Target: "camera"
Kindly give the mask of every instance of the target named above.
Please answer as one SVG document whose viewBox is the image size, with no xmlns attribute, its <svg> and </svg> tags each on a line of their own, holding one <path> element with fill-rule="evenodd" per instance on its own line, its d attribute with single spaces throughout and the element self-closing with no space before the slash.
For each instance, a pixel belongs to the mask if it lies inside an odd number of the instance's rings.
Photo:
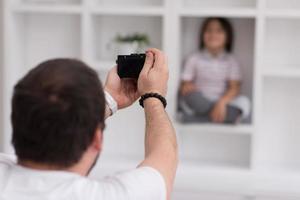
<svg viewBox="0 0 300 200">
<path fill-rule="evenodd" d="M 129 55 L 118 55 L 117 62 L 116 60 L 117 66 L 117 71 L 120 78 L 131 78 L 138 79 L 140 73 L 144 65 L 146 57 L 146 54 L 131 54 Z"/>
</svg>

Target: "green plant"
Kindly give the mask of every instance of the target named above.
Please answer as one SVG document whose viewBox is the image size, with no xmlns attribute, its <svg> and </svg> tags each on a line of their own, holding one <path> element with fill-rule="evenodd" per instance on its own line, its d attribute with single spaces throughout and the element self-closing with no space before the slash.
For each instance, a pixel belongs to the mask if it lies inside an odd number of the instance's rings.
<svg viewBox="0 0 300 200">
<path fill-rule="evenodd" d="M 119 34 L 116 36 L 115 41 L 119 43 L 123 43 L 126 42 L 131 43 L 136 42 L 140 45 L 138 46 L 145 45 L 149 45 L 150 43 L 150 42 L 149 38 L 147 34 L 133 33 L 135 34 L 130 34 L 123 36 Z"/>
</svg>

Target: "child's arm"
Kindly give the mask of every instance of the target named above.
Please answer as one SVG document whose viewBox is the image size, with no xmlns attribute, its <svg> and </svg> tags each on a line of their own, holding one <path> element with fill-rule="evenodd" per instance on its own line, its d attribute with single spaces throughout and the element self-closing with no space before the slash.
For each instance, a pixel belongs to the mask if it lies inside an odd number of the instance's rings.
<svg viewBox="0 0 300 200">
<path fill-rule="evenodd" d="M 192 82 L 194 81 L 182 81 L 180 89 L 180 94 L 183 95 L 183 96 L 188 94 L 196 90 L 196 87 L 194 83 Z"/>
<path fill-rule="evenodd" d="M 196 87 L 193 80 L 195 79 L 196 69 L 197 65 L 198 55 L 192 55 L 187 61 L 183 69 L 181 76 L 181 82 L 182 80 L 180 87 L 180 94 L 184 96 L 196 90 Z"/>
<path fill-rule="evenodd" d="M 230 101 L 234 99 L 240 92 L 241 82 L 239 81 L 234 80 L 230 80 L 229 82 L 228 80 L 228 86 L 227 90 L 224 94 L 220 99 L 219 101 L 221 101 L 225 104 L 227 105 Z"/>
<path fill-rule="evenodd" d="M 238 95 L 240 91 L 241 83 L 240 81 L 233 80 L 229 80 L 231 81 L 228 81 L 228 88 L 226 92 L 224 94 L 218 101 L 215 105 L 213 109 L 212 108 L 211 117 L 212 121 L 218 123 L 224 122 L 226 115 L 226 108 L 228 103 L 232 100 Z"/>
</svg>

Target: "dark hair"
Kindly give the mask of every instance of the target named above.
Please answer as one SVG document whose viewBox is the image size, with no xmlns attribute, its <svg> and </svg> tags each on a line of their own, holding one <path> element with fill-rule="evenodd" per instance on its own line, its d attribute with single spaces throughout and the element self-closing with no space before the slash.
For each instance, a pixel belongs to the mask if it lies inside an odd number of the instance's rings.
<svg viewBox="0 0 300 200">
<path fill-rule="evenodd" d="M 218 21 L 223 29 L 226 35 L 226 40 L 225 49 L 227 52 L 231 52 L 233 48 L 234 39 L 234 35 L 233 28 L 230 22 L 226 18 L 218 17 L 212 17 L 205 19 L 205 20 L 202 25 L 202 27 L 200 31 L 199 40 L 200 38 L 200 43 L 199 47 L 201 50 L 205 48 L 204 39 L 204 34 L 210 22 L 214 21 Z"/>
<path fill-rule="evenodd" d="M 91 143 L 94 137 L 97 128 L 104 128 L 105 100 L 101 82 L 98 78 L 97 73 L 82 62 L 74 59 L 57 59 L 44 62 L 33 69 L 15 85 L 12 102 L 12 122 L 13 130 L 12 143 L 15 149 L 18 159 L 22 161 L 30 161 L 62 167 L 69 167 L 78 162 L 81 158 L 84 152 Z"/>
</svg>

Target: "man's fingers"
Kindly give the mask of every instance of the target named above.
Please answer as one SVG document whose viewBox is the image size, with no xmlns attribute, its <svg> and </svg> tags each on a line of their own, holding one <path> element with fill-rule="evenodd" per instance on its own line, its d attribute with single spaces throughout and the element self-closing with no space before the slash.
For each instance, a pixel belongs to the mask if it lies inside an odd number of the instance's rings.
<svg viewBox="0 0 300 200">
<path fill-rule="evenodd" d="M 126 92 L 127 93 L 131 95 L 137 92 L 137 81 L 134 79 L 123 79 L 122 82 L 122 84 Z"/>
<path fill-rule="evenodd" d="M 124 78 L 126 79 L 121 79 L 122 85 L 125 89 L 127 91 L 128 91 L 132 88 L 134 83 L 132 79 L 128 79 Z"/>
<path fill-rule="evenodd" d="M 110 69 L 109 73 L 117 73 L 117 66 L 115 66 L 111 69 Z"/>
<path fill-rule="evenodd" d="M 148 50 L 148 52 L 152 52 L 154 55 L 155 60 L 154 65 L 155 67 L 159 69 L 163 69 L 167 67 L 166 62 L 166 58 L 163 52 L 157 49 L 153 48 L 152 48 Z"/>
<path fill-rule="evenodd" d="M 154 56 L 152 52 L 147 52 L 146 55 L 146 59 L 142 70 L 141 73 L 146 73 L 146 75 L 153 66 L 154 62 Z"/>
<path fill-rule="evenodd" d="M 149 51 L 153 52 L 155 60 L 154 67 L 160 70 L 162 70 L 168 72 L 168 65 L 167 56 L 161 51 L 158 49 L 152 48 L 147 51 Z"/>
<path fill-rule="evenodd" d="M 109 71 L 108 75 L 110 76 L 114 76 L 113 77 L 118 79 L 119 81 L 120 78 L 117 72 L 117 66 L 115 66 Z"/>
</svg>

